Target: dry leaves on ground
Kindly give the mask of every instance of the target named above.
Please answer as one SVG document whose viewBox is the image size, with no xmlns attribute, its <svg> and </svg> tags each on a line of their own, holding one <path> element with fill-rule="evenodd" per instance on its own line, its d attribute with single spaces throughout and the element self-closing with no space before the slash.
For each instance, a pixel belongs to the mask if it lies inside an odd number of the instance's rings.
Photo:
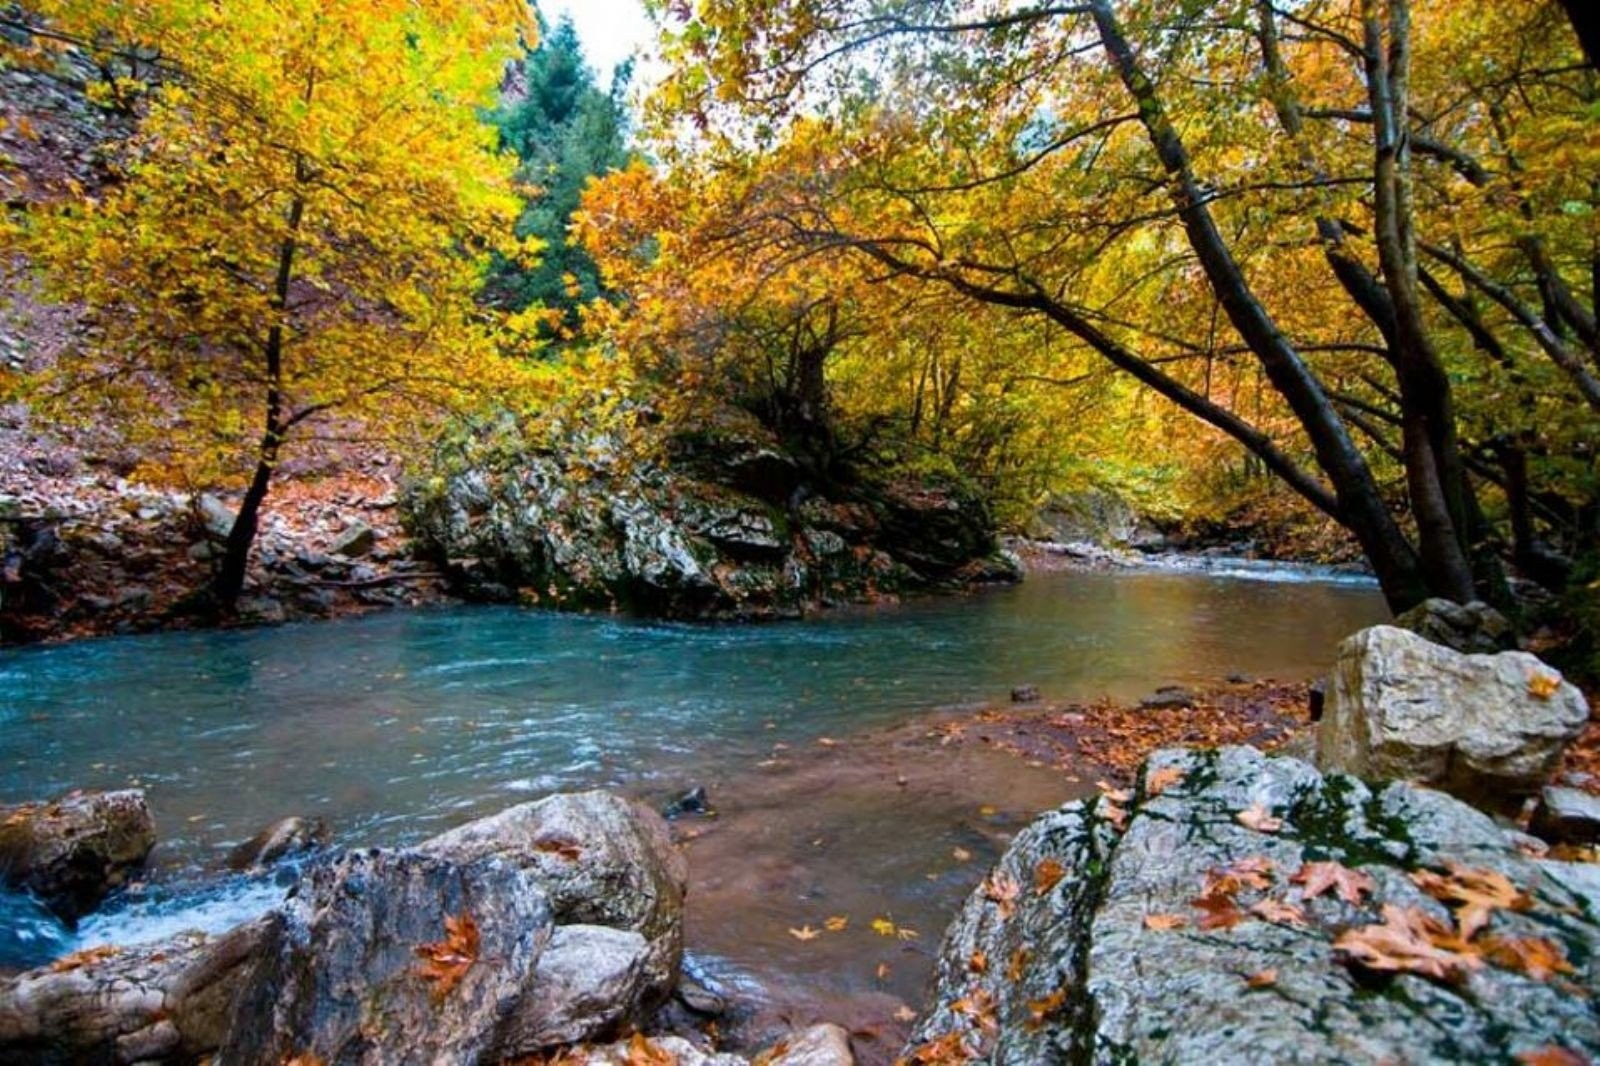
<svg viewBox="0 0 1600 1066">
<path fill-rule="evenodd" d="M 1441 901 L 1458 907 L 1456 915 L 1462 939 L 1469 940 L 1486 926 L 1495 909 L 1526 910 L 1532 906 L 1532 899 L 1517 888 L 1505 875 L 1493 870 L 1466 867 L 1459 863 L 1451 862 L 1446 864 L 1447 873 L 1442 875 L 1434 871 L 1418 870 L 1411 875 L 1412 880 L 1428 894 Z"/>
<path fill-rule="evenodd" d="M 1258 803 L 1243 811 L 1238 813 L 1234 816 L 1238 822 L 1248 828 L 1262 833 L 1275 833 L 1282 829 L 1284 823 L 1282 819 L 1271 815 L 1269 811 L 1264 804 Z"/>
<path fill-rule="evenodd" d="M 1413 973 L 1446 981 L 1458 981 L 1483 966 L 1482 958 L 1452 928 L 1416 908 L 1404 908 L 1386 903 L 1382 908 L 1383 922 L 1345 931 L 1334 941 L 1334 951 L 1346 960 L 1371 970 Z"/>
<path fill-rule="evenodd" d="M 1290 879 L 1292 883 L 1303 885 L 1303 897 L 1308 900 L 1317 898 L 1331 890 L 1344 902 L 1359 906 L 1363 895 L 1371 895 L 1375 889 L 1375 883 L 1369 875 L 1334 861 L 1306 862 Z"/>
</svg>

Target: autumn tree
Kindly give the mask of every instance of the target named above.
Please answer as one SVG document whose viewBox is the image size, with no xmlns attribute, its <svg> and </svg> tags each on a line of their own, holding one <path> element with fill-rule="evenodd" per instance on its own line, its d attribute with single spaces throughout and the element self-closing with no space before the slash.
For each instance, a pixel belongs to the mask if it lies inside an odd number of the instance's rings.
<svg viewBox="0 0 1600 1066">
<path fill-rule="evenodd" d="M 517 379 L 500 352 L 516 340 L 518 323 L 489 319 L 475 301 L 490 251 L 514 258 L 528 251 L 509 236 L 519 205 L 509 186 L 512 162 L 496 152 L 495 131 L 478 118 L 493 102 L 504 66 L 535 27 L 520 0 L 267 0 L 247 4 L 42 1 L 30 5 L 27 42 L 79 48 L 112 76 L 93 91 L 138 115 L 137 133 L 116 149 L 111 180 L 93 192 L 36 206 L 14 221 L 12 236 L 53 298 L 85 307 L 91 326 L 79 347 L 29 392 L 29 399 L 62 418 L 111 419 L 191 480 L 231 481 L 252 470 L 211 591 L 218 607 L 231 608 L 241 591 L 264 500 L 286 449 L 336 418 L 396 422 L 465 405 L 482 386 L 512 387 Z"/>
<path fill-rule="evenodd" d="M 1486 9 L 1375 0 L 1056 3 L 958 5 L 935 0 L 675 5 L 660 10 L 677 76 L 664 82 L 651 111 L 659 154 L 685 188 L 743 174 L 741 224 L 728 230 L 740 257 L 759 241 L 795 256 L 828 253 L 852 257 L 962 300 L 1038 320 L 1233 441 L 1359 541 L 1396 609 L 1433 594 L 1463 600 L 1499 591 L 1499 560 L 1508 554 L 1531 575 L 1560 585 L 1571 563 L 1545 541 L 1595 543 L 1594 447 L 1600 350 L 1595 347 L 1595 75 L 1559 6 L 1533 0 Z"/>
</svg>

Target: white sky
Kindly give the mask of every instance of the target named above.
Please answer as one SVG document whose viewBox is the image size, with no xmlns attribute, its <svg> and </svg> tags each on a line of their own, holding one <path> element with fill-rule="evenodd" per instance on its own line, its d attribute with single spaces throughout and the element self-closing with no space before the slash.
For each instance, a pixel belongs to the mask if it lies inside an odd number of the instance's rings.
<svg viewBox="0 0 1600 1066">
<path fill-rule="evenodd" d="M 596 69 L 602 88 L 609 84 L 611 73 L 615 65 L 642 48 L 653 39 L 654 31 L 639 0 L 536 0 L 537 5 L 552 24 L 564 13 L 571 14 L 588 62 Z"/>
</svg>

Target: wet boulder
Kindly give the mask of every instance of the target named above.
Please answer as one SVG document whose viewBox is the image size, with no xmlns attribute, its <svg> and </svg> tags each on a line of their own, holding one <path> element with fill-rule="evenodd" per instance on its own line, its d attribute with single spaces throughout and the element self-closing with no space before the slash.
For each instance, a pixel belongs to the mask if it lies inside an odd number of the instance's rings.
<svg viewBox="0 0 1600 1066">
<path fill-rule="evenodd" d="M 309 851 L 326 844 L 330 836 L 327 825 L 321 820 L 290 816 L 273 823 L 231 850 L 226 860 L 229 868 L 238 871 L 257 869 L 269 866 L 288 856 Z"/>
<path fill-rule="evenodd" d="M 933 1006 L 918 1024 L 906 1053 L 910 1061 L 969 1061 L 1021 1066 L 1047 1062 L 1147 1062 L 1438 1063 L 1510 1061 L 1527 1052 L 1559 1048 L 1590 1057 L 1600 1048 L 1600 1021 L 1585 994 L 1600 978 L 1600 930 L 1592 905 L 1597 880 L 1567 864 L 1529 859 L 1491 818 L 1443 793 L 1398 782 L 1374 792 L 1359 780 L 1247 748 L 1168 750 L 1151 756 L 1135 793 L 1069 804 L 1040 818 L 1017 836 L 997 866 L 964 905 L 941 946 Z M 1343 939 L 1393 917 L 1462 936 L 1421 945 L 1410 969 Z M 1510 886 L 1475 928 L 1451 886 L 1497 882 Z"/>
<path fill-rule="evenodd" d="M 491 857 L 466 862 L 407 850 L 348 853 L 311 869 L 270 924 L 262 959 L 238 997 L 219 1062 L 277 1063 L 295 1059 L 346 1064 L 411 1064 L 490 1061 L 528 989 L 551 932 L 550 906 L 534 878 L 516 863 Z"/>
<path fill-rule="evenodd" d="M 134 948 L 92 948 L 19 976 L 0 980 L 0 1062 L 49 1066 L 86 1063 L 194 1062 L 216 1050 L 222 1042 L 237 997 L 247 982 L 268 936 L 270 923 L 258 920 L 216 938 L 193 932 L 168 941 Z"/>
<path fill-rule="evenodd" d="M 623 1013 L 641 1016 L 670 996 L 680 968 L 683 949 L 682 913 L 687 882 L 687 863 L 672 842 L 665 821 L 652 810 L 608 793 L 593 792 L 557 795 L 509 809 L 442 834 L 421 846 L 424 851 L 462 863 L 495 856 L 525 869 L 547 895 L 556 924 L 598 926 L 639 934 L 648 946 L 642 982 L 627 986 L 636 998 Z"/>
<path fill-rule="evenodd" d="M 1428 783 L 1487 806 L 1504 806 L 1536 791 L 1556 766 L 1564 749 L 1586 722 L 1589 709 L 1581 693 L 1553 669 L 1528 653 L 1463 654 L 1395 626 L 1372 626 L 1343 642 L 1318 731 L 1318 765 L 1368 779 L 1405 779 Z"/>
<path fill-rule="evenodd" d="M 111 792 L 75 791 L 53 802 L 0 808 L 0 875 L 8 886 L 30 892 L 66 921 L 73 921 L 92 910 L 107 894 L 124 884 L 141 869 L 155 841 L 154 825 L 142 790 L 124 790 Z"/>
</svg>

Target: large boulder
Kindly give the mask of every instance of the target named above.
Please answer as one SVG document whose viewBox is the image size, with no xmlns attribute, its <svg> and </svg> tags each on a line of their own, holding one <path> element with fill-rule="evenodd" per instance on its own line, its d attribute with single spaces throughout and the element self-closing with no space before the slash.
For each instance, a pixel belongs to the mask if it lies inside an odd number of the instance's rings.
<svg viewBox="0 0 1600 1066">
<path fill-rule="evenodd" d="M 515 863 L 493 857 L 465 863 L 418 852 L 366 851 L 345 854 L 310 870 L 272 922 L 263 958 L 239 996 L 218 1060 L 227 1063 L 280 1063 L 292 1060 L 346 1064 L 417 1064 L 495 1062 L 503 1032 L 527 992 L 551 931 L 550 907 L 533 877 Z"/>
<path fill-rule="evenodd" d="M 420 550 L 434 557 L 466 595 L 572 607 L 623 607 L 676 618 L 788 618 L 820 605 L 862 601 L 906 591 L 1019 579 L 1020 570 L 998 550 L 993 519 L 981 496 L 956 478 L 889 477 L 878 471 L 820 477 L 749 415 L 724 410 L 702 427 L 670 435 L 655 448 L 630 448 L 617 435 L 588 432 L 552 444 L 531 442 L 514 426 L 501 425 L 443 447 L 435 463 L 436 475 L 410 483 L 404 498 L 406 521 Z"/>
<path fill-rule="evenodd" d="M 69 956 L 49 966 L 0 981 L 0 1062 L 48 1066 L 89 1063 L 195 1062 L 216 1049 L 222 1041 L 239 991 L 245 986 L 269 934 L 270 921 L 248 923 L 218 938 L 192 932 L 162 943 L 127 949 L 97 948 Z"/>
<path fill-rule="evenodd" d="M 1396 617 L 1395 626 L 1413 631 L 1428 640 L 1466 654 L 1490 654 L 1515 649 L 1515 633 L 1509 621 L 1499 611 L 1484 603 L 1475 601 L 1464 605 L 1442 598 L 1431 598 Z"/>
<path fill-rule="evenodd" d="M 8 886 L 28 890 L 69 923 L 95 908 L 107 894 L 126 883 L 142 867 L 155 841 L 154 826 L 144 793 L 138 789 L 107 792 L 75 791 L 56 801 L 0 808 L 0 875 Z"/>
<path fill-rule="evenodd" d="M 617 985 L 628 993 L 620 1017 L 640 1019 L 669 997 L 678 976 L 683 950 L 683 910 L 688 868 L 661 816 L 641 805 L 602 791 L 551 796 L 451 830 L 423 844 L 422 851 L 464 863 L 495 856 L 526 871 L 548 897 L 554 921 L 561 926 L 596 926 L 638 935 L 646 950 L 638 968 L 625 968 L 630 979 Z M 599 981 L 622 953 L 619 944 L 606 944 L 607 967 L 587 971 Z M 597 1018 L 598 1029 L 613 1028 L 616 1017 Z M 595 945 L 592 933 L 579 940 L 566 939 L 563 943 Z M 528 1020 L 530 1030 L 542 1024 L 537 1018 Z"/>
<path fill-rule="evenodd" d="M 1464 655 L 1394 626 L 1375 626 L 1355 634 L 1342 644 L 1318 733 L 1318 764 L 1367 779 L 1403 779 L 1429 783 L 1486 805 L 1502 806 L 1535 792 L 1555 768 L 1564 749 L 1586 723 L 1589 709 L 1579 690 L 1534 656 L 1521 652 Z"/>
<path fill-rule="evenodd" d="M 965 904 L 940 949 L 934 1007 L 920 1020 L 906 1053 L 910 1062 L 972 1061 L 1023 1066 L 1054 1062 L 1444 1063 L 1506 1061 L 1526 1052 L 1560 1047 L 1591 1056 L 1600 1050 L 1600 1019 L 1586 993 L 1600 977 L 1600 929 L 1593 910 L 1595 882 L 1569 864 L 1531 860 L 1491 818 L 1444 794 L 1398 782 L 1375 792 L 1356 779 L 1242 747 L 1207 752 L 1170 750 L 1151 756 L 1136 795 L 1075 803 L 1043 816 L 1017 836 L 992 874 Z M 1417 945 L 1412 969 L 1446 965 L 1449 980 L 1391 968 L 1341 937 L 1379 923 L 1385 909 L 1404 920 L 1432 921 L 1444 947 L 1428 940 Z M 1482 884 L 1511 886 L 1477 929 L 1438 899 L 1476 876 Z M 1395 940 L 1391 961 L 1405 961 L 1404 941 Z"/>
</svg>

